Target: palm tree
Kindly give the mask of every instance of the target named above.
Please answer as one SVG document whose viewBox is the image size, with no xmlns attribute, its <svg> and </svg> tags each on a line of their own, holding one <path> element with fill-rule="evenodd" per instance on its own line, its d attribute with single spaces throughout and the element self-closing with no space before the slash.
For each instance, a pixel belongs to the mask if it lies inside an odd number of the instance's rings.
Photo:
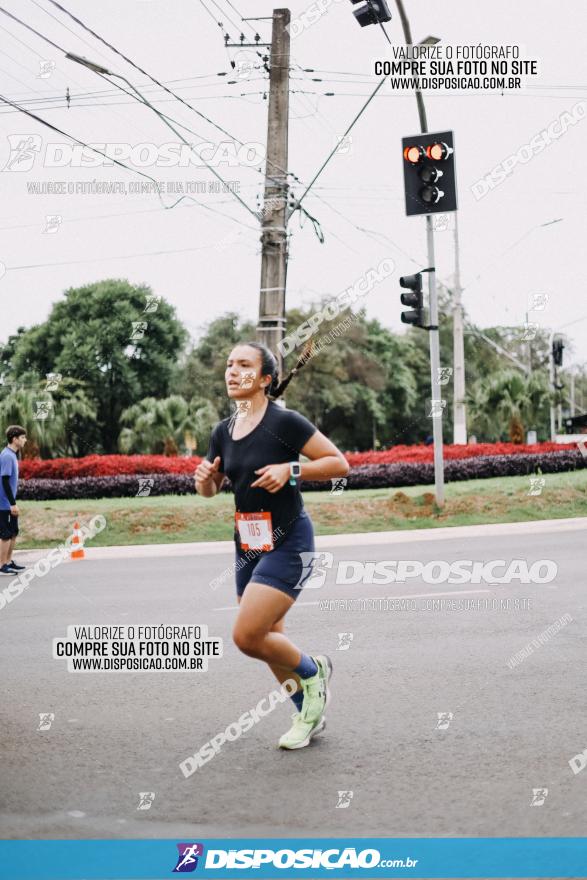
<svg viewBox="0 0 587 880">
<path fill-rule="evenodd" d="M 97 416 L 95 404 L 91 401 L 83 390 L 79 388 L 64 394 L 59 388 L 59 397 L 55 402 L 55 410 L 60 430 L 59 436 L 55 439 L 52 449 L 53 455 L 70 456 L 76 457 L 88 453 L 88 449 L 94 451 L 95 430 L 97 426 Z"/>
<path fill-rule="evenodd" d="M 71 390 L 61 386 L 54 396 L 45 390 L 44 383 L 33 377 L 29 383 L 13 387 L 0 401 L 0 424 L 6 427 L 10 424 L 20 424 L 26 429 L 28 441 L 23 451 L 24 458 L 53 457 L 61 455 L 79 455 L 87 445 L 82 439 L 96 422 L 96 417 L 93 405 L 81 387 Z"/>
<path fill-rule="evenodd" d="M 541 415 L 541 411 L 549 399 L 550 393 L 547 381 L 542 374 L 536 372 L 527 377 L 514 370 L 504 370 L 477 381 L 472 388 L 468 396 L 469 413 L 473 429 L 491 439 L 499 439 L 507 429 L 511 442 L 518 443 L 524 442 L 525 424 L 532 427 L 536 425 Z"/>
<path fill-rule="evenodd" d="M 37 457 L 41 451 L 49 454 L 53 446 L 63 439 L 62 431 L 63 426 L 60 420 L 55 418 L 52 396 L 48 393 L 36 390 L 30 387 L 16 386 L 7 395 L 0 400 L 0 423 L 4 429 L 11 424 L 20 424 L 26 429 L 28 441 L 23 451 L 23 456 L 27 458 Z"/>
<path fill-rule="evenodd" d="M 124 426 L 119 437 L 119 448 L 121 452 L 145 454 L 154 453 L 177 454 L 181 448 L 193 449 L 204 435 L 208 436 L 211 425 L 218 420 L 218 415 L 209 402 L 203 403 L 195 399 L 188 402 L 178 394 L 159 400 L 151 397 L 145 398 L 122 412 L 121 422 Z"/>
</svg>

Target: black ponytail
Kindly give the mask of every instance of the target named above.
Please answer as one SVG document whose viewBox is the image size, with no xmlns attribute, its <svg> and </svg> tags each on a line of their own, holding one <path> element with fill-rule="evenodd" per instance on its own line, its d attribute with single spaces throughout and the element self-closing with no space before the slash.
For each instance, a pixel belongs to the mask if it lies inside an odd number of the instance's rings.
<svg viewBox="0 0 587 880">
<path fill-rule="evenodd" d="M 310 340 L 294 367 L 290 371 L 283 380 L 279 380 L 277 360 L 271 350 L 262 344 L 257 342 L 247 342 L 243 344 L 256 349 L 261 353 L 261 374 L 271 376 L 271 381 L 264 391 L 271 400 L 275 400 L 282 395 L 295 375 L 303 368 L 312 355 L 313 344 Z"/>
</svg>

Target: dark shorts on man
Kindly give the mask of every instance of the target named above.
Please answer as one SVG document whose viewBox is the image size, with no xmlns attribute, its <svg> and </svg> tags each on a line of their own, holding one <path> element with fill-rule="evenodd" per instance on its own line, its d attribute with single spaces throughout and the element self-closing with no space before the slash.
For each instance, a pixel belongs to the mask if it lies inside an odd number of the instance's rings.
<svg viewBox="0 0 587 880">
<path fill-rule="evenodd" d="M 19 531 L 18 524 L 18 517 L 11 514 L 10 510 L 0 510 L 0 540 L 10 540 L 18 535 Z"/>
</svg>

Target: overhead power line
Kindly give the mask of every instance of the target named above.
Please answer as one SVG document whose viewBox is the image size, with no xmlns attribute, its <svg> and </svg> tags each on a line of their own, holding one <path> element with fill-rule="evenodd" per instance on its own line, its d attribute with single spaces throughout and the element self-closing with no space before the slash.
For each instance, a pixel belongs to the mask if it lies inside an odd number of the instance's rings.
<svg viewBox="0 0 587 880">
<path fill-rule="evenodd" d="M 61 224 L 92 222 L 103 219 L 114 219 L 144 214 L 160 213 L 160 208 L 139 209 L 134 211 L 125 211 L 103 214 L 92 214 L 82 217 L 66 217 L 62 219 Z M 245 229 L 258 232 L 258 227 L 244 223 L 231 215 L 217 209 L 195 199 L 190 197 L 194 204 L 235 223 Z M 19 224 L 4 226 L 0 226 L 1 232 L 19 229 L 39 229 L 42 224 L 38 222 L 34 223 Z M 230 200 L 217 200 L 214 204 L 228 204 Z M 182 206 L 187 209 L 192 209 L 193 205 L 187 205 Z"/>
<path fill-rule="evenodd" d="M 10 31 L 2 27 L 2 28 L 11 38 L 19 43 L 38 57 L 42 62 L 46 60 L 35 48 L 28 43 L 22 40 Z M 84 87 L 68 73 L 66 74 L 59 72 L 60 76 L 67 76 L 67 84 L 73 83 L 81 89 L 82 91 Z M 66 90 L 65 87 L 61 99 L 60 104 L 61 108 L 66 100 Z M 10 114 L 18 111 L 7 108 L 0 112 Z M 12 95 L 12 100 L 20 104 L 24 103 Z M 122 114 L 116 110 L 112 110 L 114 114 L 122 118 Z M 47 39 L 41 34 L 38 35 L 44 40 Z M 52 41 L 48 41 L 50 45 Z M 69 103 L 66 105 L 69 107 Z"/>
<path fill-rule="evenodd" d="M 37 0 L 30 0 L 33 4 L 49 17 L 58 23 L 62 27 L 89 48 L 95 50 L 102 58 L 106 58 L 100 51 L 95 49 L 85 38 L 74 31 L 66 24 L 38 3 Z"/>
<path fill-rule="evenodd" d="M 343 140 L 348 135 L 354 126 L 366 110 L 368 106 L 382 87 L 386 80 L 384 77 L 378 84 L 358 113 L 356 115 L 342 136 Z M 319 177 L 339 148 L 338 142 L 320 167 L 308 185 L 300 198 L 296 202 L 296 209 L 301 203 L 313 185 Z"/>
<path fill-rule="evenodd" d="M 89 99 L 96 99 L 96 106 L 112 106 L 114 102 L 109 102 L 108 99 L 116 96 L 118 88 L 104 89 L 81 91 L 71 91 L 71 97 L 72 103 L 83 101 Z M 32 106 L 55 101 L 63 100 L 63 91 L 51 94 L 39 92 L 33 89 L 39 97 L 28 97 L 20 93 L 9 96 L 15 101 L 22 105 Z M 229 85 L 239 85 L 238 81 L 231 80 L 217 82 L 183 85 L 176 88 L 187 89 L 216 88 Z M 151 100 L 160 100 L 152 93 L 159 88 L 152 85 L 145 87 L 141 86 L 141 93 L 147 94 Z M 265 81 L 265 77 L 254 77 L 246 80 L 247 84 L 261 81 Z M 220 95 L 198 95 L 198 98 L 205 97 L 223 97 Z M 21 65 L 26 72 L 30 74 L 30 69 Z M 32 87 L 27 87 L 25 83 L 20 83 L 28 88 L 29 95 Z"/>
<path fill-rule="evenodd" d="M 193 150 L 192 146 L 188 142 L 177 130 L 171 123 L 168 117 L 147 101 L 135 87 L 128 83 L 136 94 L 134 97 L 153 110 L 158 117 L 167 125 L 182 142 Z M 232 194 L 245 209 L 257 219 L 257 215 L 242 198 L 237 192 L 231 190 Z M 206 166 L 217 179 L 225 185 L 227 184 L 223 177 L 217 172 L 215 168 L 200 155 L 199 158 L 201 158 Z M 119 84 L 114 82 L 114 85 L 126 94 L 132 96 L 132 93 Z M 97 74 L 107 82 L 111 82 L 101 73 Z"/>
<path fill-rule="evenodd" d="M 0 30 L 4 31 L 16 41 L 35 54 L 39 59 L 44 60 L 42 55 L 35 49 L 27 43 L 22 40 L 18 37 L 13 34 L 8 30 L 0 25 Z"/>
<path fill-rule="evenodd" d="M 135 258 L 185 253 L 203 250 L 218 246 L 218 241 L 217 243 L 183 248 L 143 252 L 116 256 L 110 256 L 106 259 L 117 260 L 122 260 Z M 90 258 L 75 260 L 60 261 L 45 263 L 14 266 L 13 267 L 7 266 L 7 271 L 13 271 L 60 266 L 76 265 L 94 262 L 101 262 L 106 258 L 102 255 L 95 258 Z"/>
<path fill-rule="evenodd" d="M 63 6 L 55 0 L 47 0 L 54 6 L 63 12 L 85 30 L 110 49 L 117 55 L 122 58 L 133 67 L 177 100 L 186 106 L 215 128 L 220 131 L 228 137 L 235 140 L 242 145 L 241 141 L 237 139 L 229 132 L 200 111 L 157 79 L 154 77 L 84 23 Z"/>
<path fill-rule="evenodd" d="M 141 94 L 131 83 L 128 83 L 136 94 L 133 94 L 117 83 L 110 83 L 123 92 L 144 104 L 154 111 L 174 132 L 186 145 L 190 146 L 186 140 L 176 131 L 164 115 L 146 99 Z M 43 124 L 81 144 L 106 157 L 106 155 L 99 150 L 95 149 L 60 130 L 48 123 L 44 120 L 36 116 L 21 106 L 4 98 L 2 98 L 5 102 L 20 111 L 26 113 L 39 121 Z M 231 194 L 235 197 L 240 204 L 245 207 L 248 212 L 257 218 L 257 214 L 246 203 L 240 196 L 239 194 L 231 190 Z M 218 180 L 225 184 L 227 183 L 218 172 L 201 156 L 200 157 L 206 166 Z M 42 34 L 35 30 L 34 32 L 40 37 L 48 41 L 66 55 L 68 54 L 64 49 L 51 41 Z M 179 199 L 171 206 L 165 206 L 161 198 L 161 195 L 157 186 L 157 192 L 158 196 L 165 208 L 173 207 L 185 198 L 183 196 Z M 122 163 L 118 160 L 114 159 L 113 161 L 131 172 L 134 170 Z M 156 183 L 156 181 L 150 176 L 137 171 L 136 173 Z M 9 13 L 6 14 L 18 21 L 26 27 L 30 27 L 26 23 L 22 22 L 14 16 Z M 197 111 L 196 112 L 205 119 L 209 118 Z M 164 89 L 172 94 L 171 90 L 164 87 Z M 6 12 L 1 7 L 0 6 L 0 11 Z M 105 81 L 109 83 L 112 81 L 106 79 Z M 106 78 L 101 74 L 99 74 L 104 79 Z M 183 99 L 180 99 L 184 104 Z M 146 72 L 145 75 L 149 76 Z"/>
<path fill-rule="evenodd" d="M 63 6 L 55 0 L 48 0 L 54 6 L 62 11 L 89 33 L 134 67 L 156 85 L 160 87 L 174 98 L 195 112 L 209 123 L 241 145 L 243 142 L 214 122 L 210 118 L 203 114 L 169 88 L 136 64 L 106 40 L 87 26 L 79 19 L 71 13 Z M 15 16 L 0 7 L 0 11 L 4 12 L 8 16 L 22 25 L 53 46 L 66 54 L 64 49 Z M 377 93 L 382 84 L 381 82 L 372 94 L 368 98 L 367 102 L 346 131 L 345 136 L 352 128 L 369 103 Z M 303 194 L 302 199 L 307 195 L 313 185 L 336 150 L 334 150 L 323 165 L 314 179 L 310 183 Z M 358 227 L 349 220 L 348 222 L 357 229 L 371 238 L 373 234 L 362 227 Z M 292 172 L 287 172 L 291 177 L 303 186 L 303 182 Z M 272 163 L 273 167 L 285 174 L 284 169 L 279 169 L 275 163 Z M 317 196 L 324 203 L 336 211 L 333 207 L 329 205 L 322 197 Z M 249 95 L 257 94 L 261 95 L 263 93 L 243 93 L 242 97 Z M 227 99 L 235 96 L 220 96 Z M 12 102 L 8 102 L 12 107 L 17 106 Z M 299 70 L 303 70 L 300 65 L 297 65 Z M 311 94 L 321 94 L 319 93 L 308 93 Z M 256 169 L 261 173 L 260 169 Z"/>
<path fill-rule="evenodd" d="M 163 207 L 167 209 L 174 206 L 177 202 L 170 206 L 166 206 L 162 201 L 157 182 L 150 176 L 129 166 L 117 159 L 112 157 L 92 146 L 78 139 L 72 135 L 58 128 L 30 111 L 21 107 L 0 94 L 0 100 L 10 105 L 26 115 L 34 119 L 41 124 L 82 146 L 100 155 L 119 166 L 130 172 L 145 178 L 154 183 Z"/>
<path fill-rule="evenodd" d="M 206 12 L 212 19 L 216 25 L 217 25 L 224 31 L 223 27 L 222 22 L 218 21 L 214 15 L 211 11 L 205 4 L 202 0 L 197 0 Z"/>
<path fill-rule="evenodd" d="M 47 0 L 67 15 L 84 29 L 132 66 L 174 98 L 186 106 L 214 127 L 230 138 L 242 145 L 241 141 L 182 98 L 142 68 L 87 26 L 83 22 L 54 0 Z M 68 54 L 67 50 L 1 6 L 0 11 L 64 54 Z"/>
<path fill-rule="evenodd" d="M 178 83 L 187 83 L 176 87 L 177 88 L 206 88 L 239 83 L 235 80 L 227 80 L 197 84 L 186 84 L 191 80 L 207 79 L 230 76 L 232 72 L 224 71 L 214 72 L 214 73 L 198 75 L 167 80 L 167 84 Z M 110 89 L 98 89 L 82 91 L 73 94 L 72 97 L 90 97 L 103 98 L 114 96 L 117 91 L 114 87 Z M 150 82 L 144 82 L 137 84 L 142 92 L 152 93 L 160 91 L 158 87 Z M 31 50 L 40 58 L 43 57 L 26 43 L 22 43 L 13 33 L 0 26 L 0 30 L 3 30 L 13 38 Z M 9 96 L 14 100 L 23 104 L 27 98 L 21 94 Z M 47 95 L 43 100 L 55 100 L 61 97 L 61 94 L 51 96 Z M 266 77 L 257 77 L 252 80 L 248 78 L 246 82 L 257 81 Z M 31 102 L 40 99 L 30 99 Z M 27 94 L 31 89 L 27 87 Z M 26 68 L 29 73 L 31 68 Z"/>
<path fill-rule="evenodd" d="M 244 145 L 243 141 L 216 123 L 211 119 L 200 111 L 138 65 L 127 56 L 74 15 L 56 0 L 48 0 L 52 5 L 64 13 L 81 27 L 110 49 L 116 54 L 178 101 L 190 109 L 214 127 L 233 140 L 240 145 Z M 42 35 L 11 14 L 7 13 L 12 18 L 32 30 L 43 38 Z M 271 166 L 282 173 L 287 173 L 284 169 L 280 168 L 273 162 Z M 0 6 L 0 11 L 5 11 Z"/>
<path fill-rule="evenodd" d="M 29 25 L 2 7 L 0 7 L 0 11 L 8 17 L 17 22 L 42 39 L 66 55 L 66 50 L 42 34 L 30 25 Z"/>
<path fill-rule="evenodd" d="M 84 103 L 75 103 L 72 98 L 69 109 L 73 110 L 87 108 L 104 108 L 121 106 L 129 106 L 135 103 L 135 101 L 99 101 Z M 209 100 L 220 99 L 237 101 L 242 100 L 248 103 L 259 103 L 248 101 L 249 96 L 261 95 L 264 93 L 258 92 L 247 92 L 236 95 L 226 95 L 200 96 L 198 100 Z M 56 109 L 63 109 L 64 105 L 64 96 L 55 99 L 58 103 L 51 105 L 49 103 L 38 106 L 37 104 L 31 105 L 30 101 L 20 102 L 22 101 L 15 102 L 22 106 L 26 105 L 31 106 L 35 109 L 51 110 Z M 158 105 L 165 103 L 175 103 L 174 98 L 158 100 Z M 0 112 L 1 113 L 9 114 L 15 111 L 9 110 L 4 110 Z M 234 140 L 234 143 L 240 143 Z"/>
<path fill-rule="evenodd" d="M 213 4 L 219 11 L 221 15 L 225 18 L 236 31 L 242 30 L 241 26 L 235 23 L 232 19 L 219 5 L 215 0 L 210 0 Z M 203 0 L 199 1 L 204 5 Z"/>
</svg>

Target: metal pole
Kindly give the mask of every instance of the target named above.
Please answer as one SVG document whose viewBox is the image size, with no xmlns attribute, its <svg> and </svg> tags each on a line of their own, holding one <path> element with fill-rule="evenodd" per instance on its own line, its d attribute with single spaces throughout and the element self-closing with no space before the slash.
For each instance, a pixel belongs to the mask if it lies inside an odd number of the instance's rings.
<svg viewBox="0 0 587 880">
<path fill-rule="evenodd" d="M 413 45 L 410 25 L 403 4 L 403 0 L 395 0 L 403 29 L 405 41 L 409 46 Z M 422 94 L 420 90 L 415 90 L 415 94 L 417 103 L 422 134 L 428 132 L 426 113 Z"/>
<path fill-rule="evenodd" d="M 464 343 L 464 327 L 461 297 L 462 293 L 460 271 L 460 252 L 458 226 L 458 211 L 454 211 L 455 220 L 454 235 L 455 261 L 453 307 L 453 444 L 467 444 L 466 410 L 465 399 L 465 366 Z"/>
<path fill-rule="evenodd" d="M 549 375 L 551 392 L 554 393 L 555 377 L 555 370 L 553 352 L 553 347 L 554 331 L 550 333 L 549 342 Z M 550 426 L 551 442 L 555 442 L 556 433 L 555 428 L 555 414 L 554 401 L 551 399 L 550 408 Z"/>
<path fill-rule="evenodd" d="M 264 198 L 262 217 L 262 249 L 259 316 L 257 339 L 271 349 L 277 357 L 279 372 L 283 374 L 283 360 L 277 344 L 283 339 L 285 328 L 285 303 L 287 260 L 287 233 L 286 229 L 288 182 L 287 176 L 288 142 L 290 33 L 287 27 L 290 22 L 290 10 L 276 8 L 273 12 L 272 39 L 270 62 L 267 149 Z"/>
<path fill-rule="evenodd" d="M 434 249 L 434 235 L 431 215 L 426 215 L 426 225 L 428 264 L 431 270 L 428 274 L 429 284 L 429 307 L 430 325 L 437 328 L 429 331 L 431 381 L 431 413 L 433 425 L 435 488 L 436 502 L 439 507 L 444 505 L 443 427 L 443 412 L 441 398 L 440 373 L 440 354 L 438 320 L 438 309 Z M 402 26 L 406 43 L 409 45 L 413 44 L 409 23 L 402 0 L 395 0 Z M 415 92 L 422 134 L 428 132 L 426 113 L 422 93 L 416 89 Z"/>
<path fill-rule="evenodd" d="M 434 329 L 429 330 L 431 383 L 432 399 L 430 412 L 433 424 L 435 489 L 437 506 L 444 506 L 444 474 L 443 451 L 443 405 L 440 382 L 440 354 L 438 320 L 438 309 L 436 285 L 434 238 L 432 216 L 426 215 L 426 222 L 428 262 L 431 268 L 428 273 L 429 285 L 429 308 L 430 324 Z"/>
</svg>

